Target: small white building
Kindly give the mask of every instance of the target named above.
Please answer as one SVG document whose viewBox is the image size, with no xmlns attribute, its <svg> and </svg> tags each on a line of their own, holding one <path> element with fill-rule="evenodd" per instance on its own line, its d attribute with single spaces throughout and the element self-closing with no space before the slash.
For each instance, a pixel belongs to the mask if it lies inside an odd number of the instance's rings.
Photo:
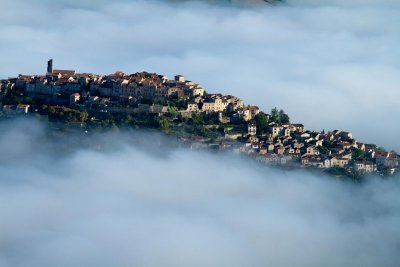
<svg viewBox="0 0 400 267">
<path fill-rule="evenodd" d="M 254 122 L 250 122 L 248 125 L 248 134 L 252 136 L 256 135 L 257 127 L 256 128 L 256 123 Z"/>
<path fill-rule="evenodd" d="M 185 81 L 185 77 L 182 75 L 176 75 L 175 77 L 175 81 L 184 83 Z"/>
</svg>

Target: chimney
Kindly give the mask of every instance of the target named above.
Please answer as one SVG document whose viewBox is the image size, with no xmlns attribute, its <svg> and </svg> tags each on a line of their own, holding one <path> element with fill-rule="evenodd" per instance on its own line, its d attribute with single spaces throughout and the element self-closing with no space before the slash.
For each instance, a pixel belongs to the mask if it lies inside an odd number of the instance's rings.
<svg viewBox="0 0 400 267">
<path fill-rule="evenodd" d="M 51 74 L 53 71 L 53 59 L 49 59 L 51 60 L 48 60 L 47 65 L 47 73 Z"/>
</svg>

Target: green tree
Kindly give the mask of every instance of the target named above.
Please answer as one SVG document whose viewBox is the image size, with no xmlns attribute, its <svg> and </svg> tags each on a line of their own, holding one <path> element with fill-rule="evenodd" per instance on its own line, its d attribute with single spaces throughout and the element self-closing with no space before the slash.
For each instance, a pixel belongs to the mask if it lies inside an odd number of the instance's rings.
<svg viewBox="0 0 400 267">
<path fill-rule="evenodd" d="M 268 125 L 268 119 L 267 115 L 264 114 L 266 113 L 260 112 L 254 118 L 255 123 L 256 121 L 257 128 L 259 131 L 259 132 L 263 133 L 265 129 Z"/>
<path fill-rule="evenodd" d="M 214 124 L 218 124 L 219 122 L 219 113 L 209 113 L 211 114 L 207 114 L 202 116 L 204 121 L 204 124 L 210 125 Z"/>
<path fill-rule="evenodd" d="M 329 149 L 327 147 L 323 146 L 319 146 L 318 149 L 320 153 L 324 154 L 328 154 L 329 153 Z"/>
<path fill-rule="evenodd" d="M 88 117 L 88 113 L 85 111 L 81 112 L 79 114 L 79 121 L 82 122 L 86 121 L 86 120 Z"/>
<path fill-rule="evenodd" d="M 169 129 L 169 123 L 167 119 L 161 118 L 163 119 L 160 119 L 158 123 L 159 123 L 159 128 L 163 131 L 165 131 Z"/>
<path fill-rule="evenodd" d="M 192 115 L 191 119 L 190 120 L 191 124 L 196 125 L 204 125 L 204 120 L 202 114 L 197 113 L 193 112 Z"/>
<path fill-rule="evenodd" d="M 352 154 L 352 158 L 353 160 L 365 157 L 365 152 L 359 149 L 357 149 L 353 151 Z"/>
<path fill-rule="evenodd" d="M 168 110 L 168 117 L 173 118 L 173 119 L 177 117 L 179 113 L 178 112 L 176 109 L 177 108 L 171 107 L 169 107 Z"/>
<path fill-rule="evenodd" d="M 271 114 L 270 121 L 277 123 L 290 123 L 290 119 L 288 115 L 288 114 L 285 113 L 283 109 L 279 110 L 278 109 L 277 107 L 273 107 L 275 108 L 271 109 Z"/>
<path fill-rule="evenodd" d="M 278 108 L 275 107 L 271 109 L 271 113 L 270 120 L 273 122 L 278 123 L 280 122 L 279 117 L 279 113 Z"/>
<path fill-rule="evenodd" d="M 289 123 L 290 121 L 290 120 L 289 116 L 285 113 L 283 109 L 282 108 L 279 112 L 279 122 L 282 123 Z"/>
<path fill-rule="evenodd" d="M 128 114 L 124 117 L 123 122 L 125 124 L 130 124 L 133 120 L 132 115 Z"/>
<path fill-rule="evenodd" d="M 323 141 L 323 146 L 329 149 L 332 148 L 333 144 L 331 141 L 327 140 L 325 141 Z"/>
<path fill-rule="evenodd" d="M 33 105 L 34 103 L 34 102 L 31 98 L 26 96 L 26 97 L 23 98 L 21 102 L 22 103 L 30 105 Z"/>
</svg>

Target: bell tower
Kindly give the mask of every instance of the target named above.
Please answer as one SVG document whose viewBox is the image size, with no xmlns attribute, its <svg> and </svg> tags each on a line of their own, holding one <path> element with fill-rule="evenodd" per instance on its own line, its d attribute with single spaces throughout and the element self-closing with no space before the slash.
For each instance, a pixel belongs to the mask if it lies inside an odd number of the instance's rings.
<svg viewBox="0 0 400 267">
<path fill-rule="evenodd" d="M 51 60 L 48 60 L 47 65 L 47 73 L 50 74 L 53 72 L 53 59 L 49 59 Z"/>
</svg>

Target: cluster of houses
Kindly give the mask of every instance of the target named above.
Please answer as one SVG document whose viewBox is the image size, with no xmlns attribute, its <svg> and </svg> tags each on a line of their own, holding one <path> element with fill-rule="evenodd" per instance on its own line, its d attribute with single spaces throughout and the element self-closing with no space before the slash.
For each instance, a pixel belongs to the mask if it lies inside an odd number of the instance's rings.
<svg viewBox="0 0 400 267">
<path fill-rule="evenodd" d="M 258 161 L 269 164 L 286 165 L 297 165 L 325 169 L 336 167 L 365 173 L 378 172 L 393 174 L 400 165 L 400 156 L 394 152 L 388 152 L 378 149 L 373 145 L 361 143 L 354 139 L 351 133 L 339 131 L 327 132 L 306 131 L 302 124 L 281 124 L 272 122 L 264 129 L 259 129 L 253 118 L 261 112 L 257 106 L 246 106 L 242 100 L 234 96 L 218 94 L 208 94 L 201 85 L 187 80 L 181 75 L 176 75 L 172 81 L 165 76 L 146 72 L 128 75 L 122 72 L 117 72 L 110 75 L 100 75 L 85 73 L 77 73 L 73 70 L 61 70 L 53 69 L 53 61 L 49 59 L 46 75 L 19 75 L 18 77 L 0 81 L 0 98 L 4 97 L 9 90 L 19 90 L 24 95 L 32 99 L 44 101 L 52 105 L 68 106 L 74 108 L 82 107 L 89 112 L 96 111 L 115 113 L 149 113 L 161 115 L 170 112 L 170 108 L 164 100 L 171 99 L 184 100 L 185 105 L 176 110 L 184 117 L 189 117 L 194 113 L 219 113 L 220 123 L 228 123 L 238 119 L 247 123 L 247 129 L 240 130 L 235 133 L 227 133 L 217 146 L 222 149 L 230 148 L 253 157 Z M 24 102 L 17 105 L 3 105 L 4 112 L 29 113 L 30 105 Z M 191 141 L 192 147 L 207 147 L 216 145 L 207 143 L 207 139 L 197 137 L 195 141 Z"/>
<path fill-rule="evenodd" d="M 257 125 L 253 120 L 247 123 L 247 132 L 239 132 L 236 134 L 226 134 L 223 141 L 217 143 L 209 142 L 208 138 L 195 137 L 182 139 L 193 149 L 208 148 L 223 150 L 230 150 L 238 153 L 247 155 L 264 164 L 294 167 L 304 167 L 320 169 L 329 169 L 335 167 L 339 168 L 348 173 L 356 173 L 360 174 L 378 172 L 382 174 L 392 175 L 398 170 L 400 163 L 400 156 L 394 152 L 388 152 L 381 149 L 372 144 L 366 144 L 359 142 L 353 138 L 352 133 L 337 130 L 330 132 L 307 131 L 302 124 L 286 124 L 270 123 L 267 127 L 266 132 L 257 131 Z"/>
<path fill-rule="evenodd" d="M 359 173 L 370 173 L 378 171 L 387 174 L 393 174 L 398 169 L 400 162 L 400 156 L 394 152 L 388 152 L 378 148 L 375 145 L 362 143 L 353 138 L 352 133 L 337 130 L 330 132 L 305 131 L 303 124 L 284 124 L 270 123 L 268 126 L 268 133 L 263 135 L 258 135 L 255 123 L 249 123 L 247 139 L 241 148 L 241 152 L 251 155 L 257 160 L 261 162 L 285 165 L 300 165 L 304 167 L 311 167 L 325 169 L 335 167 L 342 168 L 350 172 L 355 171 Z"/>
<path fill-rule="evenodd" d="M 252 106 L 245 107 L 243 101 L 236 97 L 230 95 L 212 94 L 207 94 L 202 86 L 186 79 L 183 75 L 176 75 L 172 81 L 163 75 L 145 72 L 128 75 L 122 72 L 118 72 L 108 75 L 99 75 L 87 73 L 78 73 L 73 70 L 61 70 L 53 69 L 53 60 L 48 60 L 47 75 L 24 75 L 0 81 L 0 97 L 4 97 L 4 91 L 18 89 L 30 98 L 47 102 L 51 105 L 70 106 L 82 105 L 87 109 L 101 108 L 102 111 L 131 113 L 136 112 L 164 113 L 168 112 L 168 107 L 159 105 L 143 104 L 144 100 L 150 100 L 158 102 L 172 98 L 186 100 L 185 108 L 178 110 L 183 116 L 190 116 L 194 112 L 204 112 L 208 113 L 230 111 L 233 117 L 242 118 L 249 122 L 259 111 L 258 107 Z M 7 110 L 16 109 L 16 106 L 5 106 Z"/>
</svg>

